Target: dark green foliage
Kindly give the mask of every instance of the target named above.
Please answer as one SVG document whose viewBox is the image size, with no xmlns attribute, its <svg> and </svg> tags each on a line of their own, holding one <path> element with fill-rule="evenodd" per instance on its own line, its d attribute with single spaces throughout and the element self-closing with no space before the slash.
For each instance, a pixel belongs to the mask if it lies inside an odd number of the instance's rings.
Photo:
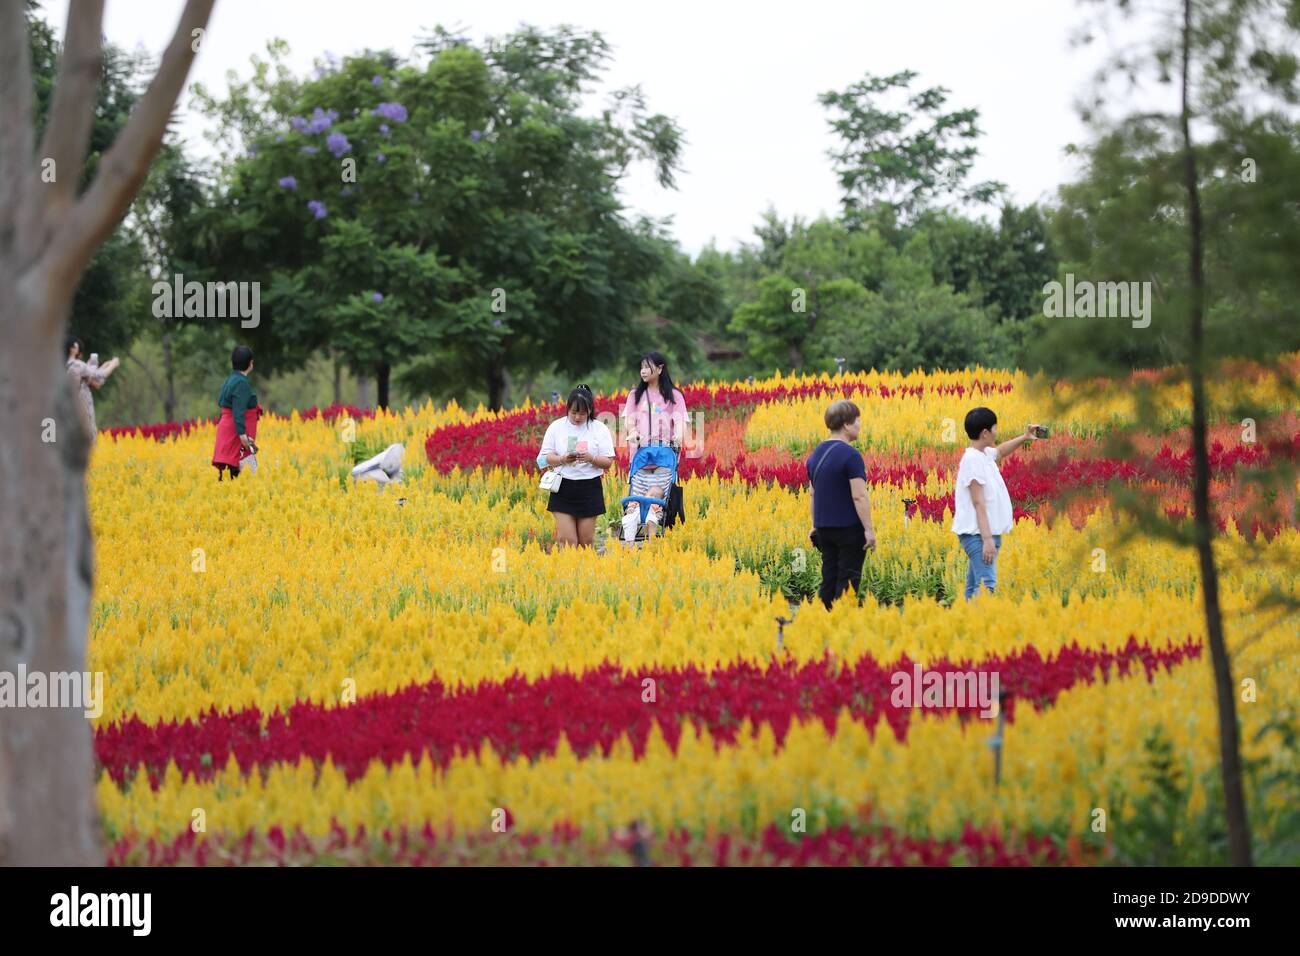
<svg viewBox="0 0 1300 956">
<path fill-rule="evenodd" d="M 1088 840 L 1099 848 L 1109 841 L 1113 853 L 1107 861 L 1123 866 L 1226 866 L 1229 861 L 1221 782 L 1217 765 L 1199 779 L 1204 795 L 1203 805 L 1193 810 L 1193 786 L 1182 756 L 1176 753 L 1160 728 L 1155 728 L 1144 744 L 1145 755 L 1143 776 L 1146 792 L 1138 799 L 1116 794 L 1105 835 L 1088 833 Z M 1300 813 L 1294 797 L 1300 790 L 1300 743 L 1294 721 L 1274 720 L 1263 726 L 1256 735 L 1256 743 L 1276 742 L 1273 756 L 1243 761 L 1258 865 L 1292 866 L 1300 864 Z"/>
<path fill-rule="evenodd" d="M 99 352 L 103 361 L 125 348 L 147 323 L 148 313 L 139 308 L 138 291 L 148 278 L 140 242 L 130 230 L 120 228 L 101 245 L 84 273 L 74 297 L 69 328 L 86 342 L 87 351 Z M 104 49 L 103 65 L 86 162 L 83 169 L 70 173 L 77 176 L 80 189 L 90 182 L 102 155 L 115 140 L 140 94 L 151 67 L 148 58 L 108 44 Z M 33 105 L 37 141 L 42 134 L 51 101 L 62 48 L 52 27 L 40 17 L 40 9 L 29 3 L 27 9 L 28 29 L 35 93 Z M 54 170 L 55 176 L 69 175 L 67 170 Z"/>
<path fill-rule="evenodd" d="M 355 55 L 315 79 L 299 81 L 264 64 L 221 103 L 207 97 L 208 112 L 236 121 L 250 151 L 235 158 L 209 229 L 208 253 L 213 271 L 264 282 L 267 321 L 257 337 L 277 361 L 294 362 L 327 345 L 355 369 L 383 376 L 400 366 L 405 387 L 435 391 L 448 383 L 484 385 L 494 408 L 505 401 L 510 375 L 527 375 L 551 368 L 581 376 L 602 358 L 623 353 L 632 337 L 633 319 L 647 301 L 647 281 L 665 265 L 669 253 L 654 223 L 626 219 L 616 190 L 631 162 L 651 161 L 661 184 L 671 185 L 681 139 L 671 119 L 649 114 L 639 89 L 615 90 L 598 119 L 579 115 L 580 100 L 607 65 L 609 51 L 601 36 L 562 28 L 548 32 L 526 27 L 479 48 L 442 30 L 423 44 L 428 62 L 406 62 L 388 53 Z M 338 114 L 327 131 L 303 133 L 288 128 L 291 116 L 309 117 L 316 108 Z M 327 135 L 344 134 L 351 150 L 339 158 L 329 154 Z M 375 115 L 382 103 L 402 104 L 406 119 Z M 348 158 L 356 162 L 356 183 L 340 174 Z M 309 201 L 323 202 L 327 214 L 319 219 L 306 207 Z M 296 190 L 278 183 L 294 176 Z"/>
<path fill-rule="evenodd" d="M 922 225 L 900 249 L 895 249 L 879 230 L 851 229 L 841 222 L 819 220 L 807 225 L 798 220 L 766 233 L 763 246 L 742 253 L 741 264 L 772 271 L 754 281 L 749 300 L 738 305 L 728 330 L 742 342 L 751 365 L 766 374 L 776 368 L 834 372 L 837 358 L 844 358 L 846 369 L 901 370 L 1009 365 L 1011 337 L 990 312 L 970 295 L 933 281 L 931 245 Z"/>
</svg>

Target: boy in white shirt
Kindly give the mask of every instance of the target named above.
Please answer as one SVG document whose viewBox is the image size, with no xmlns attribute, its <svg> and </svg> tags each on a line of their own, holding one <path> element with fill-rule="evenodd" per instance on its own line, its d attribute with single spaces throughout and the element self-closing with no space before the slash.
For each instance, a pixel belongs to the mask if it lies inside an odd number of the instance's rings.
<svg viewBox="0 0 1300 956">
<path fill-rule="evenodd" d="M 1036 425 L 1029 424 L 1025 433 L 998 445 L 996 441 L 997 417 L 989 408 L 977 407 L 966 415 L 964 427 L 972 442 L 964 452 L 959 465 L 954 496 L 954 515 L 952 528 L 969 559 L 964 599 L 970 601 L 982 584 L 992 593 L 996 586 L 996 560 L 1002 536 L 1013 528 L 1013 509 L 1007 489 L 996 462 L 1017 450 L 1022 444 L 1035 438 Z"/>
</svg>

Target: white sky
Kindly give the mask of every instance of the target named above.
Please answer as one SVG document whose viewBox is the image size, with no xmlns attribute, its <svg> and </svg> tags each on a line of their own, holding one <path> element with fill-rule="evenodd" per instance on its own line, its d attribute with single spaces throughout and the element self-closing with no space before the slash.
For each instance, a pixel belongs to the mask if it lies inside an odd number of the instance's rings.
<svg viewBox="0 0 1300 956">
<path fill-rule="evenodd" d="M 368 47 L 410 54 L 415 39 L 439 23 L 476 39 L 509 31 L 523 21 L 538 26 L 565 24 L 601 31 L 614 49 L 607 87 L 641 83 L 651 110 L 675 117 L 686 133 L 683 166 L 675 192 L 660 189 L 647 169 L 626 181 L 625 199 L 630 208 L 658 217 L 673 216 L 673 232 L 691 255 L 712 240 L 722 249 L 749 240 L 763 210 L 772 204 L 783 217 L 837 212 L 839 193 L 826 151 L 834 144 L 817 93 L 850 85 L 867 71 L 880 75 L 911 68 L 920 74 L 913 89 L 941 85 L 950 89 L 949 108 L 978 107 L 984 134 L 973 178 L 1003 180 L 1020 204 L 1050 196 L 1073 173 L 1063 147 L 1086 137 L 1074 107 L 1099 59 L 1092 50 L 1071 48 L 1070 37 L 1090 11 L 1075 0 L 805 0 L 801 2 L 693 0 L 635 4 L 596 0 L 451 0 L 441 3 L 393 0 L 220 0 L 190 77 L 224 93 L 226 71 L 249 72 L 249 61 L 274 36 L 289 42 L 291 68 L 303 74 L 327 50 L 341 57 Z M 108 0 L 104 32 L 113 43 L 160 54 L 175 27 L 183 0 Z M 212 152 L 201 136 L 205 119 L 182 108 L 178 131 L 196 153 Z M 45 14 L 62 37 L 68 0 L 44 0 Z"/>
</svg>

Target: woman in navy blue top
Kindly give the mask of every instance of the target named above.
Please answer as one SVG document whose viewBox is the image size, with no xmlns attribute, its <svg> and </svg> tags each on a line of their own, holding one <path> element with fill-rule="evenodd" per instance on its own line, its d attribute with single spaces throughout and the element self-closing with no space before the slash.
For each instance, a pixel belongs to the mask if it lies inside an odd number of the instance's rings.
<svg viewBox="0 0 1300 956">
<path fill-rule="evenodd" d="M 828 408 L 824 418 L 831 435 L 813 451 L 806 464 L 811 486 L 810 496 L 812 527 L 809 538 L 822 555 L 822 581 L 818 594 L 827 608 L 851 586 L 858 592 L 866 549 L 875 549 L 876 540 L 872 521 L 864 461 L 861 455 L 852 445 L 860 433 L 861 415 L 856 405 L 849 400 L 838 400 Z"/>
</svg>

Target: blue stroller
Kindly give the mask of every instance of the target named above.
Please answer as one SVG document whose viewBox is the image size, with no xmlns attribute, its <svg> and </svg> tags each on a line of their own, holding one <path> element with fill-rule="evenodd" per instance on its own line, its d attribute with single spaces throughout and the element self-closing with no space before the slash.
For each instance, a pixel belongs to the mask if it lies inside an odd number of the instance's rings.
<svg viewBox="0 0 1300 956">
<path fill-rule="evenodd" d="M 685 520 L 680 487 L 677 482 L 678 455 L 671 446 L 655 444 L 639 448 L 634 454 L 629 467 L 629 494 L 621 499 L 620 506 L 623 511 L 623 540 L 628 543 L 642 543 L 649 537 L 651 525 L 658 522 L 646 522 L 653 506 L 659 506 L 663 528 L 671 527 L 677 520 Z M 631 503 L 639 504 L 634 530 L 632 524 L 634 516 L 626 512 Z"/>
</svg>

